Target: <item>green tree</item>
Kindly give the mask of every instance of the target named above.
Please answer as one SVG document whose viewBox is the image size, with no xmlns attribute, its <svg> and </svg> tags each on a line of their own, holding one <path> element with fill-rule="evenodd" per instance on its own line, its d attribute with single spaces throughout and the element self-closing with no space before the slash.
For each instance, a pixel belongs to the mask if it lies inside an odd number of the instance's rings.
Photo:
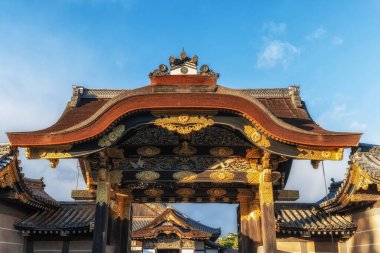
<svg viewBox="0 0 380 253">
<path fill-rule="evenodd" d="M 238 249 L 238 235 L 235 233 L 228 233 L 228 235 L 224 237 L 219 238 L 216 242 L 221 245 L 227 248 L 228 249 Z"/>
</svg>

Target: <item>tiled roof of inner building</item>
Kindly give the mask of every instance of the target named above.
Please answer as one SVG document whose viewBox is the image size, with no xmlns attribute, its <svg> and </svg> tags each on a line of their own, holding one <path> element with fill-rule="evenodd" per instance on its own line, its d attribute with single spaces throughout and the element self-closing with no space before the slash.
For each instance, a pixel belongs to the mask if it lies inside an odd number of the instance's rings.
<svg viewBox="0 0 380 253">
<path fill-rule="evenodd" d="M 21 173 L 22 168 L 18 166 L 17 154 L 18 150 L 8 144 L 0 144 L 0 172 L 3 171 L 6 173 L 10 173 L 3 170 L 11 169 L 17 171 L 11 172 L 17 174 L 18 178 L 19 178 L 18 182 L 8 185 L 11 189 L 19 194 L 26 193 L 27 196 L 29 196 L 29 201 L 26 203 L 39 208 L 54 207 L 58 206 L 58 202 L 43 190 L 45 186 L 43 182 L 43 178 L 39 179 L 33 179 L 25 177 L 23 173 Z"/>
<path fill-rule="evenodd" d="M 6 144 L 1 144 L 0 142 L 0 171 L 5 168 L 16 159 L 16 154 L 14 154 L 12 153 L 10 145 Z"/>
<path fill-rule="evenodd" d="M 95 216 L 95 204 L 93 203 L 64 202 L 60 202 L 59 208 L 52 210 L 43 210 L 36 212 L 30 216 L 22 220 L 15 224 L 16 229 L 21 230 L 43 230 L 54 231 L 77 230 L 85 230 L 89 231 L 90 229 L 91 222 L 94 222 Z"/>
<path fill-rule="evenodd" d="M 353 176 L 353 169 L 352 165 L 355 164 L 359 165 L 360 168 L 369 175 L 371 181 L 376 184 L 380 184 L 380 146 L 367 144 L 360 144 L 359 147 L 353 149 L 352 153 L 350 157 L 349 164 L 345 177 L 343 181 L 331 184 L 330 188 L 330 192 L 326 198 L 324 198 L 317 202 L 321 208 L 328 212 L 337 212 L 343 210 L 351 205 L 351 201 L 341 201 L 344 199 L 348 199 L 352 196 L 358 191 L 351 181 L 351 177 Z M 346 198 L 342 198 L 342 196 L 347 196 Z M 366 204 L 364 201 L 362 204 Z"/>
<path fill-rule="evenodd" d="M 221 228 L 214 228 L 210 227 L 192 219 L 179 211 L 173 208 L 173 212 L 181 219 L 185 222 L 187 223 L 194 228 L 200 230 L 204 232 L 209 233 L 215 236 L 219 236 L 221 232 Z"/>
<path fill-rule="evenodd" d="M 283 234 L 289 234 L 309 232 L 312 234 L 322 234 L 325 232 L 330 233 L 328 232 L 343 234 L 351 233 L 356 230 L 357 226 L 344 217 L 336 214 L 329 214 L 325 212 L 320 208 L 314 204 L 293 203 L 289 204 L 281 203 L 275 203 L 275 213 L 277 222 L 279 226 L 279 232 Z"/>
<path fill-rule="evenodd" d="M 313 204 L 298 204 L 294 203 L 288 204 L 280 204 L 276 203 L 275 208 L 276 221 L 278 222 L 280 236 L 302 236 L 306 231 L 312 234 L 337 233 L 340 235 L 347 235 L 356 230 L 356 225 L 352 223 L 347 219 L 342 216 L 334 214 L 330 215 Z M 16 229 L 23 231 L 69 231 L 79 230 L 87 232 L 91 231 L 91 226 L 95 219 L 95 203 L 67 202 L 61 202 L 59 208 L 55 210 L 51 210 L 39 211 L 15 224 Z M 214 233 L 217 237 L 220 233 L 220 230 L 206 226 L 184 215 L 178 211 L 175 211 L 175 214 L 193 227 L 208 233 Z M 133 220 L 132 227 L 133 232 L 148 225 L 154 218 L 137 217 Z"/>
<path fill-rule="evenodd" d="M 351 159 L 352 159 L 352 162 L 356 162 L 371 178 L 371 180 L 375 183 L 380 184 L 380 146 L 370 145 L 366 144 L 362 144 L 354 154 Z"/>
</svg>

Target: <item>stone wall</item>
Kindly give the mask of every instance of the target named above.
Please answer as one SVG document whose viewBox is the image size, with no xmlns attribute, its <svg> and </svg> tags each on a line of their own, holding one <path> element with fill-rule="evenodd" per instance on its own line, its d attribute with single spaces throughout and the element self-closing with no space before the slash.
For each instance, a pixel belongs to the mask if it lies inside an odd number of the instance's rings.
<svg viewBox="0 0 380 253">
<path fill-rule="evenodd" d="M 313 241 L 312 237 L 310 240 L 305 240 L 294 238 L 290 238 L 286 239 L 277 239 L 277 252 L 280 253 L 331 253 L 347 253 L 339 251 L 338 242 L 335 242 L 333 245 L 330 240 L 322 241 Z"/>
<path fill-rule="evenodd" d="M 362 212 L 358 212 L 352 215 L 352 219 L 354 223 L 358 225 L 357 230 L 353 237 L 348 240 L 346 245 L 348 253 L 380 253 L 380 200 L 371 208 L 367 210 Z"/>
<path fill-rule="evenodd" d="M 88 253 L 92 252 L 92 242 L 89 238 L 85 239 L 85 238 L 81 240 L 76 238 L 67 238 L 57 237 L 53 239 L 45 240 L 39 240 L 41 239 L 30 237 L 27 243 L 30 248 L 28 252 L 26 249 L 26 253 L 44 253 L 48 252 L 55 253 L 53 252 L 74 253 L 83 253 L 88 252 Z"/>
<path fill-rule="evenodd" d="M 16 207 L 7 203 L 3 202 L 0 205 L 0 252 L 23 253 L 24 243 L 24 239 L 18 231 L 14 229 L 14 224 L 21 218 L 25 217 L 26 213 L 21 207 Z"/>
</svg>

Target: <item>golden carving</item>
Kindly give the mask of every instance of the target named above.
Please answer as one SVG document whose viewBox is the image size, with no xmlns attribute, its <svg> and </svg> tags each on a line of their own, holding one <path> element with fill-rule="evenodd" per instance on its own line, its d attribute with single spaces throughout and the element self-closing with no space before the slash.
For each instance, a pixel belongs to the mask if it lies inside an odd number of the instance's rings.
<svg viewBox="0 0 380 253">
<path fill-rule="evenodd" d="M 247 171 L 246 177 L 249 184 L 253 184 L 258 185 L 260 182 L 260 172 L 256 170 L 250 169 L 252 170 Z"/>
<path fill-rule="evenodd" d="M 210 178 L 215 181 L 222 182 L 228 182 L 234 179 L 235 175 L 234 173 L 228 171 L 220 170 L 221 171 L 217 171 L 210 174 Z"/>
<path fill-rule="evenodd" d="M 260 197 L 260 205 L 265 205 L 269 206 L 269 205 L 273 204 L 274 200 L 273 199 L 273 188 L 271 178 L 271 174 L 272 174 L 270 169 L 265 169 L 261 172 L 260 181 L 259 191 Z"/>
<path fill-rule="evenodd" d="M 211 119 L 207 118 L 204 116 L 192 116 L 185 114 L 177 116 L 168 116 L 157 119 L 154 121 L 154 125 L 162 127 L 170 131 L 173 131 L 178 133 L 184 135 L 190 134 L 191 132 L 198 131 L 209 126 L 212 126 L 215 122 Z"/>
<path fill-rule="evenodd" d="M 301 147 L 297 147 L 297 148 L 300 152 L 297 156 L 298 159 L 302 159 L 319 160 L 342 160 L 343 156 L 343 152 L 344 150 L 343 148 L 339 148 L 334 150 L 313 150 Z"/>
<path fill-rule="evenodd" d="M 144 181 L 152 181 L 157 180 L 160 176 L 160 174 L 156 172 L 152 171 L 141 171 L 143 172 L 139 172 L 136 174 L 136 178 L 139 180 Z"/>
<path fill-rule="evenodd" d="M 59 159 L 49 159 L 51 169 L 52 168 L 56 168 L 59 162 Z"/>
<path fill-rule="evenodd" d="M 251 148 L 246 150 L 246 159 L 258 159 L 262 157 L 262 151 L 258 148 Z"/>
<path fill-rule="evenodd" d="M 370 177 L 367 173 L 362 170 L 360 166 L 356 163 L 353 163 L 351 167 L 351 176 L 349 180 L 349 183 L 351 183 L 355 185 L 355 189 L 357 190 L 361 189 L 366 190 L 368 189 L 368 185 L 373 183 L 370 179 Z"/>
<path fill-rule="evenodd" d="M 244 131 L 247 136 L 258 146 L 262 148 L 267 148 L 271 146 L 271 144 L 267 137 L 263 134 L 259 132 L 256 128 L 250 125 L 245 125 L 244 127 Z"/>
<path fill-rule="evenodd" d="M 84 190 L 72 190 L 71 195 L 72 198 L 76 200 L 91 200 L 95 198 L 96 197 L 96 193 L 94 191 Z"/>
<path fill-rule="evenodd" d="M 173 174 L 173 178 L 181 182 L 187 182 L 192 181 L 196 179 L 197 179 L 198 175 L 196 173 L 189 171 L 181 171 Z"/>
<path fill-rule="evenodd" d="M 177 190 L 176 189 L 176 194 L 185 198 L 188 197 L 189 197 L 195 194 L 195 190 L 190 188 L 182 188 Z"/>
<path fill-rule="evenodd" d="M 152 146 L 143 146 L 145 147 L 141 147 L 137 149 L 137 153 L 142 156 L 148 157 L 152 157 L 158 155 L 160 153 L 160 149 L 158 147 Z"/>
<path fill-rule="evenodd" d="M 207 190 L 207 194 L 210 196 L 218 198 L 224 197 L 222 196 L 226 195 L 227 191 L 223 189 L 219 188 L 214 188 Z"/>
<path fill-rule="evenodd" d="M 229 158 L 224 160 L 223 160 L 209 167 L 209 170 L 213 170 L 230 171 L 243 171 L 243 172 L 248 170 L 251 168 L 250 163 L 247 159 L 243 158 Z"/>
<path fill-rule="evenodd" d="M 27 159 L 55 159 L 68 158 L 72 158 L 72 154 L 64 151 L 69 149 L 73 146 L 69 145 L 64 145 L 66 146 L 59 146 L 53 149 L 51 148 L 36 148 L 30 147 L 25 149 L 25 155 Z"/>
<path fill-rule="evenodd" d="M 114 127 L 111 132 L 102 137 L 98 142 L 98 145 L 101 147 L 107 147 L 109 146 L 119 138 L 123 133 L 125 129 L 125 127 L 124 125 L 121 125 Z"/>
<path fill-rule="evenodd" d="M 195 241 L 187 240 L 182 240 L 182 248 L 195 248 Z"/>
<path fill-rule="evenodd" d="M 209 151 L 211 155 L 218 157 L 226 157 L 230 156 L 234 153 L 233 149 L 225 147 L 216 147 L 211 149 L 209 150 L 211 151 Z"/>
<path fill-rule="evenodd" d="M 148 189 L 144 191 L 144 194 L 151 197 L 157 197 L 161 196 L 164 192 L 163 190 L 155 188 L 150 188 L 152 189 Z"/>
<path fill-rule="evenodd" d="M 108 191 L 109 191 L 108 187 L 107 187 L 105 182 L 98 182 L 97 192 L 96 199 L 97 203 L 101 204 L 108 203 Z"/>
</svg>

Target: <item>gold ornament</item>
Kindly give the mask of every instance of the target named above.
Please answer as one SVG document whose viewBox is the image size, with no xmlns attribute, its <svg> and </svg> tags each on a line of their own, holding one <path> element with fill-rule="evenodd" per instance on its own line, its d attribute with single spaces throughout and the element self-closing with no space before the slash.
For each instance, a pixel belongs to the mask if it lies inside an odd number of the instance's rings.
<svg viewBox="0 0 380 253">
<path fill-rule="evenodd" d="M 339 148 L 334 150 L 313 150 L 306 148 L 297 147 L 297 148 L 300 152 L 297 156 L 298 159 L 302 159 L 319 160 L 342 160 L 343 156 L 343 148 Z"/>
<path fill-rule="evenodd" d="M 141 171 L 143 172 L 139 172 L 136 174 L 136 178 L 139 180 L 144 181 L 152 181 L 157 180 L 160 176 L 160 174 L 156 172 L 152 171 Z"/>
<path fill-rule="evenodd" d="M 148 189 L 144 191 L 144 194 L 151 197 L 157 197 L 161 196 L 164 192 L 163 190 L 155 188 L 150 188 L 152 189 Z"/>
<path fill-rule="evenodd" d="M 110 146 L 114 142 L 122 135 L 125 129 L 125 127 L 124 125 L 120 125 L 118 126 L 113 128 L 111 132 L 102 137 L 98 142 L 98 145 L 101 147 L 106 147 Z"/>
<path fill-rule="evenodd" d="M 218 157 L 226 157 L 230 156 L 234 153 L 233 149 L 225 147 L 216 147 L 211 149 L 209 150 L 211 151 L 209 151 L 211 155 Z"/>
<path fill-rule="evenodd" d="M 223 189 L 219 188 L 213 188 L 208 190 L 207 189 L 207 194 L 210 196 L 218 198 L 223 197 L 225 194 L 226 196 L 227 191 Z"/>
<path fill-rule="evenodd" d="M 158 147 L 150 146 L 143 146 L 145 147 L 141 147 L 137 149 L 137 153 L 142 156 L 147 157 L 152 157 L 158 155 L 160 153 L 160 149 Z"/>
<path fill-rule="evenodd" d="M 244 131 L 247 136 L 258 146 L 262 148 L 267 148 L 271 146 L 271 144 L 267 137 L 263 134 L 259 132 L 256 128 L 250 125 L 246 125 L 245 127 L 244 125 Z"/>
<path fill-rule="evenodd" d="M 63 152 L 68 150 L 73 146 L 71 145 L 62 145 L 54 148 L 38 148 L 30 147 L 25 149 L 25 155 L 27 159 L 56 159 L 67 158 L 71 158 L 73 157 L 71 153 L 65 152 Z"/>
<path fill-rule="evenodd" d="M 162 127 L 170 131 L 173 131 L 178 133 L 184 135 L 190 134 L 191 132 L 198 131 L 209 126 L 212 126 L 215 122 L 211 119 L 207 118 L 204 116 L 192 116 L 185 114 L 177 116 L 168 116 L 157 119 L 154 121 L 154 125 Z"/>
<path fill-rule="evenodd" d="M 234 179 L 235 175 L 234 173 L 227 171 L 217 171 L 210 174 L 210 178 L 215 181 L 222 182 L 228 182 Z"/>
<path fill-rule="evenodd" d="M 192 181 L 196 179 L 197 179 L 198 175 L 196 173 L 189 171 L 181 171 L 173 174 L 173 178 L 181 182 L 187 182 Z"/>
<path fill-rule="evenodd" d="M 185 198 L 189 197 L 195 194 L 195 190 L 190 188 L 183 188 L 176 190 L 176 194 Z"/>
</svg>

